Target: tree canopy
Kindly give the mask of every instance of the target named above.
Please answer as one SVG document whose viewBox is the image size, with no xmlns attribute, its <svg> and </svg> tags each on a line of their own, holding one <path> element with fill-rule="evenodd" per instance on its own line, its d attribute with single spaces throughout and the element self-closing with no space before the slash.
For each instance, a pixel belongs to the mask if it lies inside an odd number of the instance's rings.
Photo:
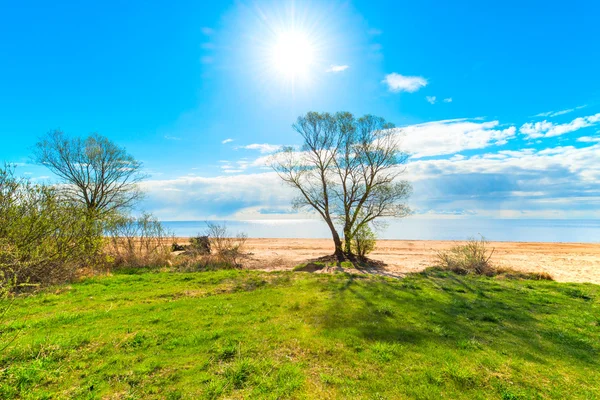
<svg viewBox="0 0 600 400">
<path fill-rule="evenodd" d="M 36 144 L 34 152 L 34 160 L 38 163 L 47 167 L 62 180 L 64 187 L 63 193 L 70 199 L 82 203 L 90 213 L 97 217 L 102 217 L 108 214 L 130 208 L 142 197 L 137 185 L 144 177 L 141 171 L 142 164 L 128 153 L 105 137 L 95 133 L 85 138 L 69 138 L 61 131 L 55 130 L 50 132 Z"/>
<path fill-rule="evenodd" d="M 403 217 L 411 213 L 406 201 L 411 193 L 411 185 L 400 177 L 405 171 L 404 165 L 408 156 L 400 150 L 397 132 L 394 125 L 379 117 L 368 115 L 358 118 L 347 112 L 327 113 L 310 112 L 299 118 L 292 128 L 303 137 L 303 145 L 299 150 L 287 146 L 272 157 L 271 164 L 282 180 L 297 190 L 299 194 L 294 201 L 295 208 L 306 208 L 316 211 L 329 226 L 335 246 L 335 254 L 339 257 L 352 254 L 351 242 L 356 234 L 377 222 L 380 218 Z M 342 228 L 344 243 L 337 230 L 337 225 Z"/>
</svg>

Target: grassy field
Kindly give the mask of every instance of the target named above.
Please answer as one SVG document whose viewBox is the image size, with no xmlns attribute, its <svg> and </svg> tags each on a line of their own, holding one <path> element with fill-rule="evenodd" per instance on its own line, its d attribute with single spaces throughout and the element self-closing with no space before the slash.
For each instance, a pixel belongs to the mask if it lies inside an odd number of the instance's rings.
<svg viewBox="0 0 600 400">
<path fill-rule="evenodd" d="M 3 340 L 19 335 L 0 357 L 0 398 L 165 398 L 169 399 L 224 398 L 349 398 L 382 399 L 412 398 L 517 399 L 535 398 L 600 399 L 600 287 L 595 285 L 469 277 L 433 270 L 400 280 L 342 274 L 274 273 L 231 271 L 195 273 L 151 273 L 94 278 L 16 300 L 7 318 L 12 324 L 4 329 Z"/>
</svg>

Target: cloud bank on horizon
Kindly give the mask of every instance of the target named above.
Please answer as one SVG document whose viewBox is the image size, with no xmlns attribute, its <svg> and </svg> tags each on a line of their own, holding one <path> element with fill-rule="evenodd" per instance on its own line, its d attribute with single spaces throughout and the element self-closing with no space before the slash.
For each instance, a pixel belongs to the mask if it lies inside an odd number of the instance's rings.
<svg viewBox="0 0 600 400">
<path fill-rule="evenodd" d="M 600 218 L 600 136 L 580 136 L 578 132 L 597 128 L 600 123 L 600 113 L 576 118 L 564 123 L 542 121 L 522 123 L 520 127 L 480 118 L 435 121 L 396 128 L 403 151 L 410 154 L 405 177 L 414 185 L 414 194 L 410 202 L 417 216 L 460 216 L 502 218 Z M 307 217 L 292 211 L 290 201 L 296 194 L 289 188 L 285 187 L 268 165 L 268 155 L 278 149 L 280 145 L 255 143 L 237 147 L 257 153 L 254 157 L 246 157 L 222 162 L 222 175 L 209 177 L 192 174 L 172 179 L 147 181 L 144 186 L 150 195 L 147 205 L 165 220 L 197 220 L 205 218 L 262 219 Z M 543 141 L 561 135 L 570 135 L 563 140 L 544 145 Z M 518 150 L 508 150 L 506 145 L 513 140 L 520 143 Z M 530 139 L 541 139 L 542 143 L 533 144 Z"/>
</svg>

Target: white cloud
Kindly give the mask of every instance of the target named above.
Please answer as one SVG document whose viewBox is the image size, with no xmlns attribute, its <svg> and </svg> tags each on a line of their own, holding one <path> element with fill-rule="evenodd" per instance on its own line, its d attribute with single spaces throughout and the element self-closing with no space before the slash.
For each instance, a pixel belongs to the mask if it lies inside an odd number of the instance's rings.
<svg viewBox="0 0 600 400">
<path fill-rule="evenodd" d="M 451 103 L 453 100 L 450 96 L 449 98 L 445 98 L 444 97 L 443 102 L 447 103 Z"/>
<path fill-rule="evenodd" d="M 401 139 L 401 145 L 404 150 L 412 154 L 412 158 L 420 158 L 430 156 L 449 155 L 465 150 L 485 148 L 492 145 L 502 145 L 515 136 L 517 129 L 513 126 L 503 129 L 497 129 L 499 121 L 482 122 L 461 119 L 432 122 L 409 126 L 398 129 Z"/>
<path fill-rule="evenodd" d="M 585 105 L 581 106 L 579 106 L 574 108 L 557 111 L 553 111 L 540 113 L 534 116 L 538 117 L 554 117 L 570 113 L 579 109 L 585 108 L 587 106 Z"/>
<path fill-rule="evenodd" d="M 233 140 L 234 139 L 228 138 L 226 139 L 221 142 L 222 144 L 226 144 L 235 141 Z"/>
<path fill-rule="evenodd" d="M 477 215 L 494 217 L 559 218 L 583 218 L 600 217 L 597 204 L 600 199 L 600 143 L 592 146 L 580 148 L 565 146 L 540 150 L 526 149 L 515 151 L 500 151 L 496 153 L 446 159 L 418 160 L 407 164 L 408 178 L 414 184 L 414 195 L 410 202 L 414 208 L 433 209 L 465 209 L 476 210 Z"/>
<path fill-rule="evenodd" d="M 257 150 L 262 154 L 272 153 L 280 149 L 281 147 L 280 145 L 276 145 L 264 143 L 262 144 L 253 144 L 237 147 L 239 148 L 251 150 Z"/>
<path fill-rule="evenodd" d="M 530 139 L 543 138 L 558 136 L 594 125 L 600 121 L 600 113 L 585 117 L 578 117 L 568 123 L 560 124 L 555 124 L 546 120 L 534 123 L 526 123 L 521 126 L 520 132 Z"/>
<path fill-rule="evenodd" d="M 582 136 L 577 139 L 578 142 L 587 143 L 596 143 L 600 142 L 600 137 Z"/>
<path fill-rule="evenodd" d="M 434 104 L 436 103 L 436 96 L 426 96 L 426 98 L 427 102 L 428 102 L 433 105 Z"/>
<path fill-rule="evenodd" d="M 348 69 L 350 67 L 347 65 L 332 65 L 325 71 L 328 72 L 337 73 L 342 72 Z"/>
<path fill-rule="evenodd" d="M 580 148 L 564 146 L 539 150 L 533 149 L 505 150 L 468 157 L 460 154 L 446 159 L 413 160 L 406 165 L 407 174 L 403 176 L 414 184 L 414 193 L 409 202 L 414 209 L 426 214 L 438 214 L 448 210 L 469 210 L 469 214 L 492 217 L 561 218 L 583 218 L 600 217 L 597 205 L 600 200 L 600 143 Z M 168 180 L 152 180 L 143 183 L 143 187 L 148 193 L 147 203 L 143 205 L 163 220 L 199 220 L 216 217 L 233 217 L 252 214 L 258 218 L 264 218 L 257 209 L 288 209 L 291 201 L 297 193 L 285 186 L 274 172 L 252 173 L 241 174 L 234 164 L 230 169 L 218 177 L 185 176 Z M 245 161 L 252 165 L 256 161 Z"/>
<path fill-rule="evenodd" d="M 178 141 L 182 139 L 179 137 L 169 135 L 165 135 L 164 138 L 167 140 L 171 140 Z"/>
<path fill-rule="evenodd" d="M 142 183 L 142 189 L 148 194 L 144 207 L 150 210 L 163 220 L 199 220 L 218 217 L 231 216 L 241 211 L 255 207 L 280 208 L 289 208 L 291 199 L 296 195 L 291 189 L 284 185 L 275 172 L 268 173 L 223 175 L 214 177 L 184 176 L 167 180 L 150 180 Z"/>
<path fill-rule="evenodd" d="M 428 82 L 425 78 L 418 76 L 404 76 L 400 74 L 396 73 L 392 73 L 385 76 L 387 77 L 381 83 L 385 83 L 388 87 L 390 91 L 395 92 L 400 92 L 405 91 L 411 93 L 415 92 L 421 88 L 426 86 Z"/>
<path fill-rule="evenodd" d="M 208 36 L 213 35 L 215 33 L 214 29 L 213 29 L 209 27 L 202 27 L 201 29 L 203 34 L 207 35 Z"/>
</svg>

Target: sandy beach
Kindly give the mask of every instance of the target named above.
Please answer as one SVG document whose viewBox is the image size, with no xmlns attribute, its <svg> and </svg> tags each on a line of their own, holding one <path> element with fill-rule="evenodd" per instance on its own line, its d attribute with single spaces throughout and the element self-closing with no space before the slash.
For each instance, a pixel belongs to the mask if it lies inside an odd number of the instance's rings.
<svg viewBox="0 0 600 400">
<path fill-rule="evenodd" d="M 578 243 L 532 243 L 510 242 L 490 242 L 489 247 L 494 249 L 492 260 L 497 265 L 505 266 L 528 272 L 546 272 L 552 275 L 555 280 L 563 282 L 588 282 L 600 284 L 600 244 Z M 247 251 L 251 253 L 250 259 L 247 264 L 251 268 L 267 270 L 281 270 L 290 269 L 302 262 L 332 253 L 333 247 L 331 240 L 319 239 L 247 239 Z M 386 263 L 385 273 L 395 276 L 401 276 L 407 273 L 420 271 L 434 264 L 436 252 L 447 249 L 460 242 L 446 241 L 416 241 L 380 240 L 370 257 Z"/>
</svg>

